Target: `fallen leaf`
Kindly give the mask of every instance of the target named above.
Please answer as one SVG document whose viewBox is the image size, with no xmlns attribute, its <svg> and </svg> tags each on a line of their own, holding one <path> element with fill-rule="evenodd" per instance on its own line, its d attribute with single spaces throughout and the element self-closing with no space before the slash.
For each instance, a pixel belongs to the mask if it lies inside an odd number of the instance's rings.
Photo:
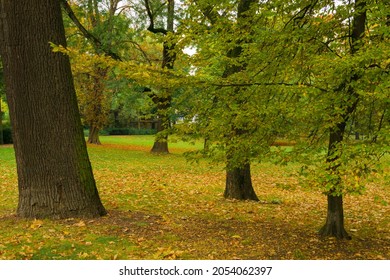
<svg viewBox="0 0 390 280">
<path fill-rule="evenodd" d="M 30 228 L 35 230 L 43 226 L 43 221 L 41 220 L 36 220 L 38 219 L 34 220 L 30 226 Z"/>
<path fill-rule="evenodd" d="M 74 225 L 74 226 L 81 227 L 85 227 L 86 226 L 85 222 L 81 220 L 81 221 L 75 224 Z"/>
</svg>

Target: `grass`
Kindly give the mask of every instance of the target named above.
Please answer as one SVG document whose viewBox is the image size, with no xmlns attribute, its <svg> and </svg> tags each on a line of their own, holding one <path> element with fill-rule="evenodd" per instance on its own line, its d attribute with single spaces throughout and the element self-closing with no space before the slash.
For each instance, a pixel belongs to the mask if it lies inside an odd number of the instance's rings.
<svg viewBox="0 0 390 280">
<path fill-rule="evenodd" d="M 222 165 L 213 165 L 203 160 L 199 164 L 187 163 L 182 152 L 202 146 L 199 142 L 194 146 L 179 142 L 170 144 L 171 155 L 154 155 L 149 153 L 153 140 L 153 136 L 105 136 L 101 138 L 103 145 L 88 147 L 100 196 L 109 213 L 106 217 L 90 220 L 73 219 L 61 220 L 28 220 L 17 218 L 14 214 L 17 204 L 17 181 L 14 154 L 12 146 L 0 147 L 0 259 L 386 259 L 390 259 L 389 214 L 389 183 L 379 179 L 369 184 L 363 196 L 345 196 L 345 224 L 354 238 L 350 241 L 338 241 L 332 238 L 320 239 L 316 233 L 326 217 L 326 198 L 320 193 L 300 186 L 293 174 L 296 166 L 279 167 L 269 163 L 252 165 L 253 185 L 262 202 L 245 202 L 226 200 L 222 197 L 224 186 L 224 173 Z"/>
</svg>

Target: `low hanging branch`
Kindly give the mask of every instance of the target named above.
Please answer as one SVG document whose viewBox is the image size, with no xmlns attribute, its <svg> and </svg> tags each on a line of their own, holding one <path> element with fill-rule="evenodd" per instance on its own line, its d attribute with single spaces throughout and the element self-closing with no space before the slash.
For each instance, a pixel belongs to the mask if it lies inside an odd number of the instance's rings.
<svg viewBox="0 0 390 280">
<path fill-rule="evenodd" d="M 66 0 L 60 0 L 62 6 L 65 11 L 69 17 L 77 27 L 87 40 L 88 40 L 93 44 L 96 49 L 102 51 L 108 56 L 114 59 L 115 60 L 122 61 L 121 57 L 117 54 L 110 50 L 107 50 L 103 45 L 101 41 L 84 27 L 78 19 L 69 4 Z"/>
</svg>

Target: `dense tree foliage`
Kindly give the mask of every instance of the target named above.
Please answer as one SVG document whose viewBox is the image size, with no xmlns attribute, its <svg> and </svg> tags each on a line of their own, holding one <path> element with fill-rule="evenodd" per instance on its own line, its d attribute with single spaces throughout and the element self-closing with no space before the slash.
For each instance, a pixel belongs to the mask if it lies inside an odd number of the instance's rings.
<svg viewBox="0 0 390 280">
<path fill-rule="evenodd" d="M 326 225 L 320 230 L 323 236 L 335 236 L 339 238 L 349 238 L 343 226 L 342 195 L 359 192 L 363 189 L 362 179 L 378 167 L 379 159 L 388 149 L 384 129 L 388 124 L 388 52 L 386 41 L 389 33 L 388 26 L 387 6 L 375 2 L 357 1 L 352 3 L 327 1 L 308 1 L 298 2 L 270 1 L 262 3 L 254 3 L 245 15 L 244 29 L 236 17 L 240 14 L 228 0 L 212 4 L 208 1 L 193 1 L 192 16 L 188 21 L 187 35 L 198 51 L 193 59 L 197 76 L 203 83 L 203 88 L 198 93 L 200 97 L 184 131 L 197 131 L 213 143 L 212 148 L 208 147 L 207 151 L 223 151 L 221 159 L 227 161 L 227 171 L 232 163 L 241 168 L 247 167 L 250 159 L 260 160 L 273 155 L 270 146 L 275 139 L 286 136 L 297 143 L 296 149 L 282 160 L 303 159 L 308 163 L 303 169 L 303 174 L 308 174 L 312 185 L 318 186 L 328 197 L 328 215 Z M 367 139 L 362 143 L 355 140 L 362 132 Z M 227 74 L 225 69 L 236 69 Z M 197 123 L 191 122 L 196 115 Z M 246 0 L 238 3 L 244 5 Z"/>
</svg>

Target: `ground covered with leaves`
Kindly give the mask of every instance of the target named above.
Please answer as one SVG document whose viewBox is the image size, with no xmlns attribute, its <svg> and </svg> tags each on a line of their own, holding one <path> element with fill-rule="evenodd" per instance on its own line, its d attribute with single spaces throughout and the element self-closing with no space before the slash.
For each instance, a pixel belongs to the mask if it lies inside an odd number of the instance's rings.
<svg viewBox="0 0 390 280">
<path fill-rule="evenodd" d="M 317 191 L 301 186 L 295 176 L 298 166 L 277 166 L 270 163 L 257 164 L 253 166 L 253 184 L 261 202 L 225 200 L 222 196 L 224 188 L 224 167 L 202 161 L 198 164 L 188 163 L 182 153 L 192 147 L 182 143 L 171 144 L 170 155 L 153 155 L 149 153 L 153 139 L 149 136 L 128 136 L 124 137 L 102 137 L 103 146 L 89 146 L 89 152 L 101 198 L 109 214 L 104 217 L 92 220 L 73 219 L 61 220 L 27 220 L 18 218 L 14 215 L 17 204 L 17 183 L 14 153 L 11 146 L 0 147 L 0 259 L 280 259 L 390 259 L 390 234 L 389 219 L 390 182 L 379 179 L 369 183 L 363 196 L 345 196 L 345 224 L 352 237 L 351 241 L 340 241 L 332 238 L 320 239 L 317 233 L 326 218 L 326 197 Z"/>
</svg>

